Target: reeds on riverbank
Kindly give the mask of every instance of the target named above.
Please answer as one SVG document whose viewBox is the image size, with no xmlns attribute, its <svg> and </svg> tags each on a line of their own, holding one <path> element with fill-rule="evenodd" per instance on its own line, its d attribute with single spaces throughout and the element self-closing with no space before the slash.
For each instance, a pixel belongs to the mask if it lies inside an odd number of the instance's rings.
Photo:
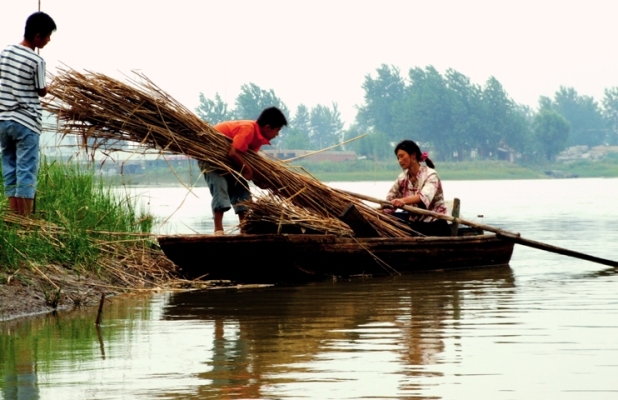
<svg viewBox="0 0 618 400">
<path fill-rule="evenodd" d="M 24 219 L 11 213 L 4 213 L 1 221 L 4 238 L 2 245 L 4 256 L 8 255 L 12 258 L 2 267 L 6 271 L 15 271 L 21 268 L 31 269 L 39 274 L 53 286 L 60 286 L 70 273 L 76 276 L 85 276 L 92 274 L 109 282 L 110 287 L 125 288 L 136 288 L 160 285 L 174 278 L 175 266 L 164 257 L 159 249 L 153 246 L 151 234 L 105 232 L 88 230 L 73 231 L 69 228 L 38 219 Z M 56 278 L 50 279 L 44 271 L 51 270 Z"/>
<path fill-rule="evenodd" d="M 215 167 L 239 177 L 239 172 L 235 170 L 228 159 L 229 139 L 216 131 L 209 125 L 172 98 L 144 76 L 138 74 L 128 85 L 99 73 L 82 73 L 66 68 L 56 76 L 50 91 L 52 99 L 44 106 L 59 117 L 61 130 L 66 133 L 80 134 L 85 138 L 84 143 L 94 139 L 92 147 L 113 150 L 114 144 L 120 140 L 137 142 L 145 147 L 184 155 L 206 161 Z M 359 211 L 381 236 L 402 237 L 409 234 L 406 226 L 395 219 L 386 217 L 380 212 L 364 204 L 354 197 L 331 188 L 310 176 L 293 169 L 283 163 L 263 157 L 249 150 L 244 158 L 256 175 L 256 180 L 262 183 L 272 195 L 290 201 L 293 205 L 326 219 L 338 217 L 350 203 L 355 203 Z"/>
<path fill-rule="evenodd" d="M 57 163 L 48 164 L 44 159 L 40 167 L 35 213 L 31 219 L 20 218 L 4 209 L 0 214 L 0 271 L 6 276 L 14 276 L 19 269 L 34 271 L 47 286 L 60 288 L 77 277 L 93 276 L 111 288 L 121 289 L 155 287 L 175 278 L 176 267 L 163 254 L 156 244 L 150 230 L 154 221 L 152 216 L 142 210 L 137 210 L 132 198 L 114 193 L 95 178 L 92 172 L 80 170 L 78 166 L 70 166 Z"/>
</svg>

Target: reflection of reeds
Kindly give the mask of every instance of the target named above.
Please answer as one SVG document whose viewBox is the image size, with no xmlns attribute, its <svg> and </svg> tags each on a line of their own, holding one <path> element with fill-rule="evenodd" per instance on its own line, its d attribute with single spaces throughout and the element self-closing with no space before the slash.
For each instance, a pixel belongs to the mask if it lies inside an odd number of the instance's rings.
<svg viewBox="0 0 618 400">
<path fill-rule="evenodd" d="M 58 115 L 61 122 L 60 129 L 65 133 L 78 133 L 87 138 L 95 139 L 94 148 L 123 140 L 141 143 L 144 147 L 186 155 L 193 158 L 206 161 L 216 167 L 238 176 L 227 156 L 230 141 L 142 75 L 126 84 L 99 73 L 80 73 L 71 69 L 62 69 L 55 78 L 50 90 L 52 99 L 44 105 L 48 110 Z M 293 170 L 283 163 L 260 156 L 256 152 L 248 151 L 245 160 L 256 173 L 256 179 L 266 185 L 271 194 L 287 199 L 295 206 L 310 211 L 319 217 L 327 219 L 339 216 L 351 202 L 355 204 L 366 220 L 383 236 L 408 236 L 405 226 L 393 219 L 387 217 L 353 197 L 335 190 L 306 175 Z"/>
</svg>

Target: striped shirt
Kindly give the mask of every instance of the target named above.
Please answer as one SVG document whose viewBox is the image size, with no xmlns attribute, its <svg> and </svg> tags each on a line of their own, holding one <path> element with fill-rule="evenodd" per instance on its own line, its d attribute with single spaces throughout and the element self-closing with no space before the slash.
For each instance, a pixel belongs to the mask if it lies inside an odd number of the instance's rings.
<svg viewBox="0 0 618 400">
<path fill-rule="evenodd" d="M 0 120 L 10 120 L 18 123 L 40 134 L 42 109 L 37 90 L 45 88 L 45 60 L 29 48 L 21 45 L 8 45 L 0 55 Z"/>
</svg>

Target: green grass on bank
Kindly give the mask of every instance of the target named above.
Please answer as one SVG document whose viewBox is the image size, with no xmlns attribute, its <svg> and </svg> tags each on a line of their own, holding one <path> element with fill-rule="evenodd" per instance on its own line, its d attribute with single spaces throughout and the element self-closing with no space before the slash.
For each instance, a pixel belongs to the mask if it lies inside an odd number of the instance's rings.
<svg viewBox="0 0 618 400">
<path fill-rule="evenodd" d="M 454 163 L 443 163 L 436 166 L 440 177 L 444 180 L 498 180 L 521 179 L 538 179 L 547 177 L 543 172 L 537 169 L 533 169 L 516 164 L 500 161 L 486 160 L 488 161 L 474 161 Z"/>
<path fill-rule="evenodd" d="M 58 265 L 78 272 L 82 270 L 96 271 L 99 258 L 104 250 L 108 256 L 115 243 L 120 243 L 127 238 L 113 233 L 127 233 L 150 232 L 154 219 L 142 210 L 137 210 L 133 201 L 126 196 L 118 196 L 111 187 L 107 186 L 90 171 L 86 171 L 74 166 L 43 160 L 40 165 L 36 204 L 35 225 L 27 228 L 11 222 L 7 222 L 8 203 L 6 197 L 2 197 L 0 228 L 0 271 L 13 272 L 20 268 L 42 265 Z"/>
<path fill-rule="evenodd" d="M 581 160 L 566 164 L 556 165 L 554 169 L 565 173 L 566 174 L 574 174 L 580 177 L 618 177 L 618 154 L 610 154 L 609 156 L 601 160 L 596 161 L 588 160 Z"/>
</svg>

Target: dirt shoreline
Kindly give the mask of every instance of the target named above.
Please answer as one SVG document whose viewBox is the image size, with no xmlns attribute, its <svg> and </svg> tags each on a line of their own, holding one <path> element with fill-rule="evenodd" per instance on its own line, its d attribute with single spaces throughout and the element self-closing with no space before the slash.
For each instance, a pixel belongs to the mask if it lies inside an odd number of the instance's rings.
<svg viewBox="0 0 618 400">
<path fill-rule="evenodd" d="M 11 285 L 0 285 L 0 322 L 3 322 L 21 318 L 34 317 L 47 314 L 55 311 L 53 307 L 47 305 L 43 292 L 32 287 L 19 284 L 13 284 Z M 67 304 L 62 304 L 58 306 L 57 310 L 62 310 L 69 309 Z"/>
<path fill-rule="evenodd" d="M 108 297 L 116 296 L 136 288 L 118 286 L 92 275 L 75 275 L 57 268 L 50 267 L 43 270 L 36 271 L 21 269 L 10 275 L 0 273 L 0 300 L 0 323 L 16 319 L 40 316 L 57 311 L 70 311 L 74 309 L 86 307 L 94 307 L 99 304 L 102 292 Z M 156 284 L 146 285 L 139 289 L 156 289 Z"/>
<path fill-rule="evenodd" d="M 56 311 L 69 312 L 86 307 L 98 307 L 103 293 L 108 298 L 130 293 L 150 291 L 154 293 L 163 290 L 228 289 L 236 289 L 252 287 L 267 287 L 273 285 L 244 285 L 229 281 L 191 280 L 185 280 L 172 262 L 161 256 L 160 262 L 165 268 L 166 274 L 160 279 L 121 282 L 103 278 L 91 273 L 87 275 L 77 274 L 73 271 L 54 266 L 34 269 L 22 268 L 11 274 L 0 272 L 0 317 L 0 323 L 25 318 L 42 316 Z"/>
</svg>

